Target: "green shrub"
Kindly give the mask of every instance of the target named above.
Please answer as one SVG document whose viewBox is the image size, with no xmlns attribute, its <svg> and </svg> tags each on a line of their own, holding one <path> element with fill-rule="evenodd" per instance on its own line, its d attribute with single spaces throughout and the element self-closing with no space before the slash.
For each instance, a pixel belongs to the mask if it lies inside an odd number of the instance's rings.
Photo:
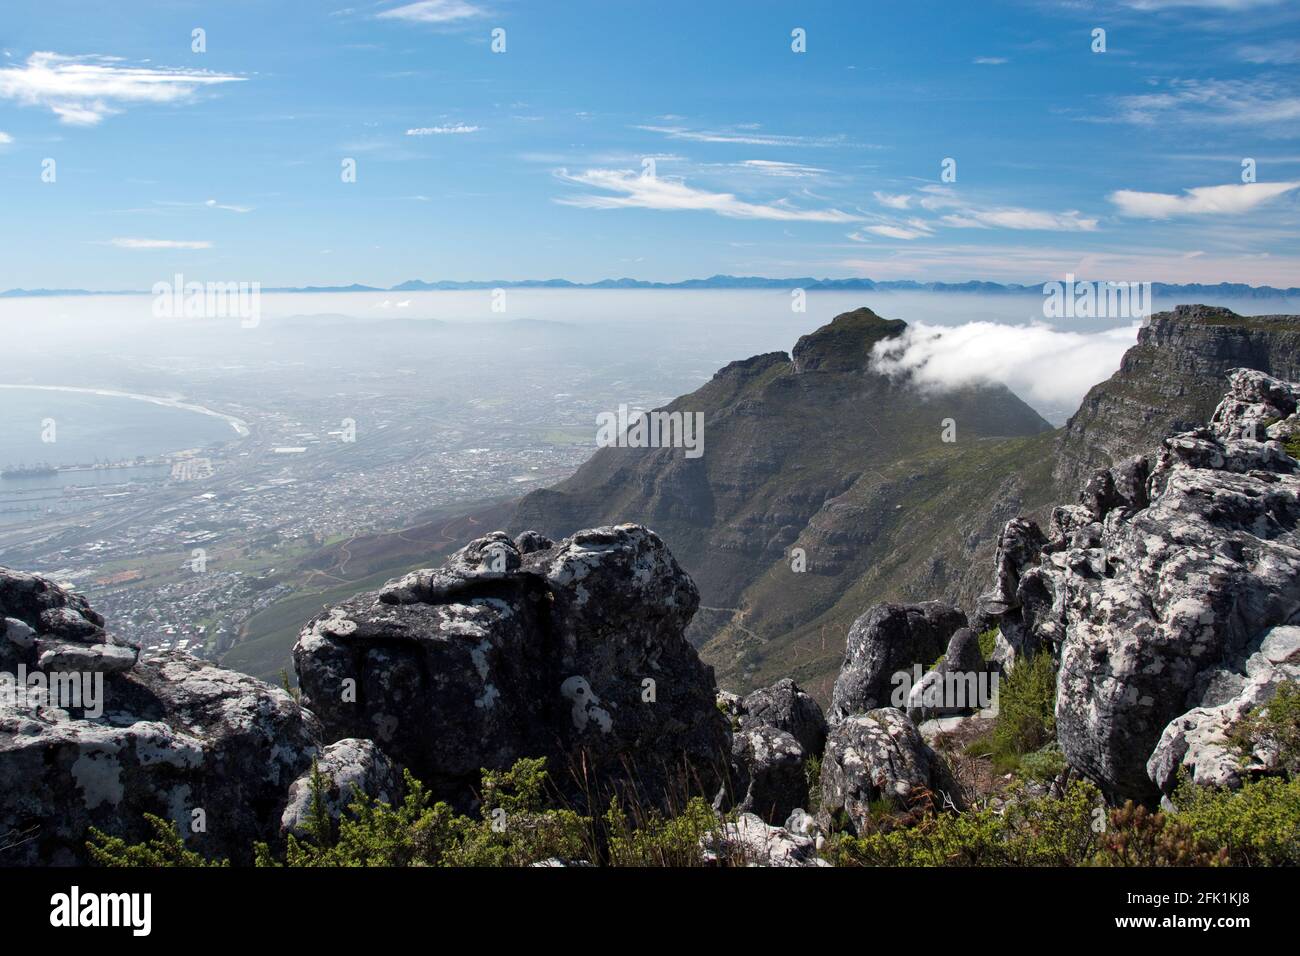
<svg viewBox="0 0 1300 956">
<path fill-rule="evenodd" d="M 522 759 L 508 771 L 482 771 L 481 820 L 457 814 L 447 803 L 433 801 L 427 789 L 406 772 L 406 799 L 396 808 L 358 793 L 339 822 L 337 836 L 332 835 L 327 814 L 322 824 L 315 809 L 323 782 L 317 772 L 312 777 L 313 803 L 303 827 L 305 837 L 288 836 L 284 863 L 289 866 L 525 866 L 554 856 L 568 860 L 591 857 L 591 821 L 568 809 L 547 809 L 547 776 L 544 759 Z M 265 845 L 258 847 L 258 865 L 279 864 Z"/>
<path fill-rule="evenodd" d="M 822 763 L 822 758 L 816 755 L 810 755 L 805 762 L 804 767 L 808 790 L 808 805 L 811 812 L 815 813 L 820 805 L 820 794 Z"/>
<path fill-rule="evenodd" d="M 1216 790 L 1184 782 L 1172 799 L 1178 808 L 1177 819 L 1185 823 L 1189 831 L 1212 847 L 1224 847 L 1231 865 L 1244 866 L 1300 865 L 1300 779 L 1267 778 L 1246 784 L 1238 791 Z"/>
<path fill-rule="evenodd" d="M 1263 745 L 1278 750 L 1280 768 L 1292 776 L 1300 775 L 1300 686 L 1293 681 L 1286 681 L 1278 686 L 1273 697 L 1262 707 L 1254 709 L 1233 731 L 1232 739 L 1245 756 L 1258 746 Z"/>
<path fill-rule="evenodd" d="M 1053 742 L 1044 747 L 1021 757 L 1019 763 L 1019 770 L 1022 776 L 1030 780 L 1045 783 L 1053 781 L 1065 771 L 1067 763 L 1057 743 Z"/>
<path fill-rule="evenodd" d="M 666 818 L 657 812 L 632 808 L 631 818 L 618 799 L 612 800 L 604 819 L 608 837 L 608 864 L 614 866 L 641 867 L 669 867 L 698 866 L 705 863 L 700 845 L 701 840 L 720 831 L 721 823 L 709 804 L 700 797 L 690 799 L 681 813 Z"/>
<path fill-rule="evenodd" d="M 1001 812 L 991 809 L 928 816 L 912 827 L 858 836 L 841 836 L 833 840 L 827 857 L 838 865 L 899 866 L 1070 866 L 1088 862 L 1098 845 L 1094 811 L 1100 800 L 1099 792 L 1089 783 L 1076 781 L 1068 788 L 1064 797 L 1015 800 Z"/>
<path fill-rule="evenodd" d="M 1041 651 L 1029 660 L 1019 659 L 1009 675 L 1000 681 L 997 714 L 990 743 L 993 753 L 1005 756 L 1030 754 L 1056 738 L 1054 710 L 1056 685 L 1056 674 L 1050 655 Z"/>
<path fill-rule="evenodd" d="M 145 813 L 144 818 L 154 832 L 152 838 L 137 844 L 127 844 L 123 839 L 109 835 L 95 828 L 91 828 L 86 846 L 91 861 L 97 865 L 109 867 L 228 867 L 229 860 L 211 861 L 199 854 L 186 848 L 176 822 Z"/>
<path fill-rule="evenodd" d="M 979 648 L 983 658 L 987 661 L 991 658 L 996 649 L 996 644 L 998 632 L 998 627 L 992 627 L 980 633 L 977 639 Z"/>
</svg>

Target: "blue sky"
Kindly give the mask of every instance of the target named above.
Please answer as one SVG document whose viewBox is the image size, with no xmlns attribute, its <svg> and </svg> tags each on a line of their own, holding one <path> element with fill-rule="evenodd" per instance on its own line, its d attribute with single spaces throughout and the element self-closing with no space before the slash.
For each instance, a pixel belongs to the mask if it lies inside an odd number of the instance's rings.
<svg viewBox="0 0 1300 956">
<path fill-rule="evenodd" d="M 406 279 L 638 278 L 667 281 L 716 273 L 1035 282 L 1072 272 L 1095 279 L 1300 285 L 1300 12 L 1290 0 L 1098 0 L 1094 2 L 653 2 L 426 0 L 340 5 L 309 0 L 133 1 L 129 9 L 69 0 L 5 0 L 0 30 L 0 287 L 145 288 L 180 271 L 189 279 L 287 285 L 401 282 Z M 1241 182 L 1244 157 L 1256 160 L 1256 183 Z M 943 159 L 956 159 L 956 182 L 940 181 Z M 356 160 L 357 182 L 342 182 L 342 160 Z M 1106 52 L 1092 52 L 1094 28 L 1106 30 Z M 792 51 L 794 29 L 806 31 L 806 53 Z M 205 30 L 206 52 L 192 51 L 193 29 Z M 492 52 L 493 30 L 505 30 L 505 52 Z M 55 182 L 41 181 L 47 159 L 54 159 Z"/>
</svg>

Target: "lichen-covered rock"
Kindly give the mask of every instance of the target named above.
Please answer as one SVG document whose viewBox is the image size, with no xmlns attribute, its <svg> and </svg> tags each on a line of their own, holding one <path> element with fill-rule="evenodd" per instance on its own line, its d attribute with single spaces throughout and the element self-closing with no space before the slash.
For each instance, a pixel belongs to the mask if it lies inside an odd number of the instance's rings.
<svg viewBox="0 0 1300 956">
<path fill-rule="evenodd" d="M 167 653 L 136 664 L 134 648 L 120 646 L 104 635 L 103 620 L 80 597 L 41 577 L 0 568 L 0 612 L 4 665 L 0 672 L 0 848 L 0 865 L 71 864 L 87 862 L 85 844 L 90 826 L 135 842 L 151 835 L 143 815 L 148 812 L 177 823 L 188 847 L 210 856 L 250 862 L 254 841 L 276 839 L 278 818 L 290 783 L 308 767 L 318 747 L 318 724 L 287 692 L 185 655 Z"/>
<path fill-rule="evenodd" d="M 1259 748 L 1250 754 L 1243 753 L 1232 739 L 1232 732 L 1252 709 L 1266 705 L 1283 681 L 1300 682 L 1300 626 L 1278 626 L 1266 634 L 1257 651 L 1246 660 L 1244 676 L 1226 668 L 1213 676 L 1214 688 L 1208 699 L 1232 693 L 1230 699 L 1218 705 L 1196 707 L 1171 721 L 1165 728 L 1147 764 L 1148 775 L 1164 793 L 1171 794 L 1178 784 L 1180 771 L 1186 771 L 1194 784 L 1235 789 L 1252 776 L 1275 772 L 1278 768 L 1279 753 Z"/>
<path fill-rule="evenodd" d="M 732 749 L 732 787 L 734 795 L 734 809 L 755 813 L 768 822 L 775 823 L 785 820 L 795 808 L 806 805 L 808 801 L 808 784 L 806 770 L 807 752 L 793 735 L 768 724 L 752 722 L 733 734 Z M 720 807 L 728 802 L 724 792 L 717 803 Z"/>
<path fill-rule="evenodd" d="M 1017 608 L 1003 619 L 1003 630 L 1022 628 L 1025 646 L 1050 646 L 1059 659 L 1056 713 L 1058 738 L 1067 760 L 1115 799 L 1155 799 L 1159 788 L 1171 788 L 1178 766 L 1192 766 L 1201 781 L 1231 784 L 1236 778 L 1221 747 L 1228 728 L 1275 683 L 1279 662 L 1269 660 L 1263 644 L 1280 627 L 1296 623 L 1300 601 L 1300 479 L 1295 462 L 1277 439 L 1296 417 L 1296 388 L 1255 371 L 1237 370 L 1229 375 L 1229 391 L 1208 426 L 1164 439 L 1143 487 L 1138 481 L 1147 466 L 1131 461 L 1086 487 L 1081 505 L 1057 510 L 1039 555 L 1025 555 L 1017 589 Z M 1267 663 L 1270 675 L 1257 680 Z"/>
<path fill-rule="evenodd" d="M 966 615 L 959 609 L 939 601 L 911 605 L 885 604 L 875 606 L 856 620 L 849 631 L 843 664 L 835 683 L 828 717 L 831 725 L 847 717 L 890 705 L 895 689 L 894 675 L 901 672 L 912 674 L 917 666 L 928 667 L 944 652 L 952 635 L 967 624 Z"/>
<path fill-rule="evenodd" d="M 483 768 L 506 769 L 521 757 L 548 756 L 554 781 L 580 795 L 636 784 L 641 797 L 662 804 L 685 778 L 710 792 L 719 785 L 729 750 L 726 721 L 716 706 L 713 675 L 682 635 L 698 605 L 697 589 L 656 535 L 642 526 L 623 525 L 584 531 L 526 555 L 502 532 L 478 539 L 451 557 L 443 568 L 414 572 L 374 593 L 359 596 L 317 617 L 304 628 L 293 654 L 305 702 L 324 722 L 327 739 L 370 737 L 440 795 L 462 801 Z M 527 537 L 525 548 L 542 543 Z"/>
<path fill-rule="evenodd" d="M 322 782 L 321 799 L 325 812 L 336 823 L 358 793 L 393 806 L 401 802 L 403 786 L 401 771 L 372 740 L 348 738 L 326 746 L 316 758 L 315 769 L 319 772 Z M 300 837 L 312 811 L 312 773 L 310 768 L 289 787 L 286 806 L 281 815 L 280 830 L 282 834 L 292 833 Z"/>
<path fill-rule="evenodd" d="M 854 832 L 861 833 L 868 829 L 873 803 L 885 800 L 898 810 L 912 810 L 918 801 L 934 798 L 931 805 L 940 806 L 950 800 L 956 807 L 961 805 L 961 795 L 944 760 L 925 743 L 913 722 L 900 709 L 882 708 L 844 718 L 832 726 L 823 760 L 820 787 L 821 802 L 816 822 L 828 832 L 841 822 Z"/>
<path fill-rule="evenodd" d="M 768 687 L 757 689 L 744 698 L 739 716 L 743 725 L 757 723 L 766 724 L 793 735 L 808 755 L 820 756 L 824 748 L 828 729 L 826 720 L 820 705 L 790 678 L 785 678 Z"/>
<path fill-rule="evenodd" d="M 754 813 L 741 813 L 735 821 L 722 824 L 717 831 L 711 832 L 701 839 L 701 849 L 706 862 L 762 867 L 798 867 L 831 865 L 818 857 L 816 842 L 813 837 L 792 832 L 784 827 L 769 825 Z"/>
</svg>

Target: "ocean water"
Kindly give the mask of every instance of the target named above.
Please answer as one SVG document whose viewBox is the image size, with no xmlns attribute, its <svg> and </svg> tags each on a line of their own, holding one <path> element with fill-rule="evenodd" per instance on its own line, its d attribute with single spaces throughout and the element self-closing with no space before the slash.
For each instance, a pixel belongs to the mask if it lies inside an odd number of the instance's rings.
<svg viewBox="0 0 1300 956">
<path fill-rule="evenodd" d="M 115 462 L 142 456 L 148 457 L 230 441 L 238 436 L 224 419 L 126 397 L 20 388 L 0 390 L 0 468 L 41 463 L 62 466 Z M 61 477 L 57 484 L 67 484 L 69 479 Z"/>
</svg>

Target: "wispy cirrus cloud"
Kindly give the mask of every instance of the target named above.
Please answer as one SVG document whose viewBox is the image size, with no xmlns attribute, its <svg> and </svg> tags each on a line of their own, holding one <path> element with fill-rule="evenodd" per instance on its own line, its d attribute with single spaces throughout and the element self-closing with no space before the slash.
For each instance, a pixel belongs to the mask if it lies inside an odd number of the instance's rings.
<svg viewBox="0 0 1300 956">
<path fill-rule="evenodd" d="M 208 241 L 187 241 L 140 238 L 112 238 L 108 243 L 119 248 L 134 250 L 188 250 L 207 249 L 212 247 L 212 243 Z"/>
<path fill-rule="evenodd" d="M 405 135 L 410 136 L 451 135 L 458 135 L 471 134 L 479 131 L 480 127 L 476 125 L 469 125 L 462 123 L 407 129 Z"/>
<path fill-rule="evenodd" d="M 835 209 L 799 209 L 782 200 L 768 204 L 747 202 L 730 193 L 707 191 L 689 186 L 682 180 L 640 174 L 632 170 L 594 169 L 571 173 L 566 168 L 555 171 L 557 178 L 572 184 L 601 190 L 601 193 L 557 198 L 556 203 L 577 207 L 599 209 L 638 208 L 668 211 L 708 211 L 727 218 L 762 220 L 845 223 L 857 221 L 860 217 Z"/>
<path fill-rule="evenodd" d="M 155 200 L 156 205 L 168 207 L 189 208 L 207 208 L 244 214 L 254 211 L 255 207 L 222 203 L 213 198 L 204 201 L 194 202 L 170 201 Z"/>
<path fill-rule="evenodd" d="M 818 147 L 847 145 L 842 136 L 814 137 L 780 135 L 763 132 L 755 126 L 745 126 L 721 130 L 706 130 L 675 126 L 638 125 L 632 128 L 659 134 L 671 139 L 695 142 L 763 146 L 807 146 Z"/>
<path fill-rule="evenodd" d="M 964 198 L 950 187 L 927 185 L 913 194 L 893 194 L 876 191 L 872 196 L 884 207 L 894 210 L 915 209 L 919 211 L 942 214 L 929 221 L 919 218 L 897 221 L 882 217 L 884 221 L 863 230 L 882 237 L 909 240 L 921 238 L 932 233 L 936 227 L 1051 231 L 1055 232 L 1094 231 L 1098 226 L 1098 218 L 1084 216 L 1078 209 L 1059 212 L 1018 207 L 985 205 Z M 849 237 L 864 242 L 865 237 L 856 234 Z"/>
<path fill-rule="evenodd" d="M 1004 65 L 1010 61 L 1006 57 L 987 56 L 981 56 L 975 58 L 972 62 L 977 65 Z"/>
<path fill-rule="evenodd" d="M 1300 92 L 1295 87 L 1264 79 L 1205 80 L 1191 79 L 1175 79 L 1167 82 L 1161 91 L 1119 97 L 1116 101 L 1118 119 L 1123 122 L 1147 126 L 1172 123 L 1217 126 L 1276 128 L 1284 132 L 1292 129 L 1295 122 L 1300 120 Z"/>
<path fill-rule="evenodd" d="M 1258 64 L 1281 65 L 1300 63 L 1300 40 L 1279 40 L 1260 44 L 1245 45 L 1237 49 L 1238 56 L 1247 62 Z"/>
<path fill-rule="evenodd" d="M 1182 194 L 1171 194 L 1130 190 L 1117 190 L 1106 197 L 1126 216 L 1159 219 L 1204 215 L 1236 215 L 1249 212 L 1300 186 L 1300 182 L 1261 183 L 1260 182 L 1198 187 L 1184 190 Z"/>
<path fill-rule="evenodd" d="M 765 160 L 746 160 L 738 164 L 741 168 L 780 178 L 812 178 L 826 174 L 829 170 L 795 163 Z"/>
<path fill-rule="evenodd" d="M 1017 230 L 1060 231 L 1095 231 L 1099 220 L 1086 217 L 1076 210 L 1054 212 L 1013 207 L 976 208 L 972 207 L 940 217 L 943 224 L 956 228 L 999 228 Z"/>
<path fill-rule="evenodd" d="M 65 56 L 50 52 L 35 52 L 21 65 L 0 69 L 0 98 L 14 101 L 22 105 L 48 108 L 67 125 L 92 126 L 132 105 L 177 103 L 188 100 L 205 87 L 244 81 L 244 77 L 199 70 L 126 66 L 120 58 L 103 56 Z"/>
<path fill-rule="evenodd" d="M 426 24 L 446 24 L 486 16 L 488 11 L 484 7 L 462 0 L 418 0 L 381 11 L 374 16 L 379 19 L 393 19 Z"/>
<path fill-rule="evenodd" d="M 1235 12 L 1276 5 L 1283 0 L 1123 0 L 1125 6 L 1141 11 L 1159 11 L 1178 8 L 1189 8 Z"/>
</svg>

